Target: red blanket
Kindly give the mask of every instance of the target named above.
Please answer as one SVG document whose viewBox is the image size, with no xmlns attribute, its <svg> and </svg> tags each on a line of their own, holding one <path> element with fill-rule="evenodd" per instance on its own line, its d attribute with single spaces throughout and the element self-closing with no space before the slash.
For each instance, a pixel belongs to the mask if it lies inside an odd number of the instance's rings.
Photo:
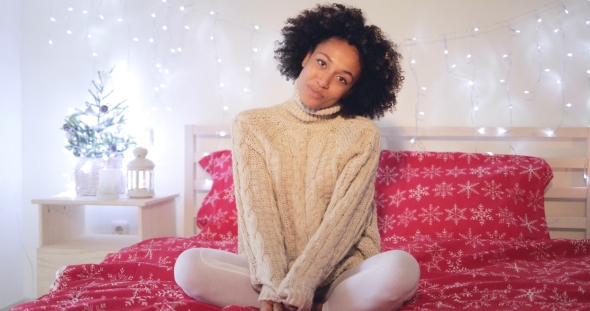
<svg viewBox="0 0 590 311">
<path fill-rule="evenodd" d="M 383 250 L 402 249 L 414 255 L 421 265 L 421 276 L 419 288 L 414 297 L 403 306 L 401 310 L 455 309 L 480 310 L 590 310 L 590 240 L 550 240 L 506 241 L 483 239 L 460 239 L 445 241 L 416 240 L 397 242 L 393 240 L 384 243 Z M 210 247 L 235 252 L 237 248 L 235 239 L 213 241 L 197 236 L 188 238 L 160 238 L 144 241 L 111 254 L 100 264 L 70 265 L 61 271 L 50 293 L 32 302 L 16 306 L 13 310 L 144 310 L 221 310 L 220 308 L 197 302 L 186 295 L 174 282 L 173 269 L 176 258 L 183 250 L 194 247 Z M 258 310 L 256 308 L 230 306 L 222 310 Z"/>
</svg>

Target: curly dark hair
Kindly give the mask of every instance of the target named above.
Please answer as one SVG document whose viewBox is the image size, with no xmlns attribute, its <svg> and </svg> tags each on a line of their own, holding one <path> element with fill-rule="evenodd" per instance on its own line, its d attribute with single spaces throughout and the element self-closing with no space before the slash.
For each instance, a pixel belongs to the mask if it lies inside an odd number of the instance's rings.
<svg viewBox="0 0 590 311">
<path fill-rule="evenodd" d="M 302 70 L 301 63 L 309 51 L 313 52 L 317 45 L 331 38 L 338 38 L 355 47 L 359 52 L 361 67 L 361 78 L 354 86 L 354 92 L 349 96 L 340 100 L 341 107 L 340 114 L 345 117 L 363 116 L 373 119 L 383 117 L 387 110 L 393 111 L 396 104 L 396 95 L 400 90 L 404 78 L 400 63 L 402 56 L 397 50 L 397 45 L 388 39 L 381 29 L 373 25 L 365 25 L 365 19 L 360 9 L 339 4 L 325 5 L 318 4 L 315 8 L 302 11 L 299 15 L 286 21 L 286 26 L 281 30 L 284 41 L 277 44 L 275 55 L 280 73 L 289 80 L 296 80 Z"/>
</svg>

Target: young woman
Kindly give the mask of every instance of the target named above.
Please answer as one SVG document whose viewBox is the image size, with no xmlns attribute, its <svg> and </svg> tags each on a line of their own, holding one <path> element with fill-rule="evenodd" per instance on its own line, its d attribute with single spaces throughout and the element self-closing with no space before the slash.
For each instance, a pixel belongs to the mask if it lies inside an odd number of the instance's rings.
<svg viewBox="0 0 590 311">
<path fill-rule="evenodd" d="M 378 127 L 369 119 L 382 116 L 394 107 L 403 78 L 399 62 L 401 55 L 378 27 L 366 25 L 361 10 L 336 4 L 318 6 L 288 20 L 282 31 L 285 40 L 275 50 L 281 74 L 294 81 L 294 92 L 291 99 L 279 105 L 239 113 L 233 124 L 233 169 L 238 213 L 239 255 L 212 249 L 189 249 L 181 254 L 175 265 L 175 279 L 184 291 L 195 299 L 221 307 L 231 305 L 259 306 L 261 310 L 391 310 L 399 308 L 416 290 L 419 277 L 419 265 L 410 254 L 397 250 L 381 253 L 374 198 L 375 173 L 380 153 L 380 137 Z"/>
</svg>

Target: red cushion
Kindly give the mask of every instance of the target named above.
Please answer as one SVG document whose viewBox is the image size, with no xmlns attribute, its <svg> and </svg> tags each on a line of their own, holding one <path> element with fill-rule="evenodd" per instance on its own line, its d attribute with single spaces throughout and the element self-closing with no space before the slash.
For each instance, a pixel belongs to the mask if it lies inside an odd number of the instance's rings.
<svg viewBox="0 0 590 311">
<path fill-rule="evenodd" d="M 544 190 L 553 176 L 551 169 L 543 159 L 526 156 L 477 154 L 473 153 L 396 151 L 383 150 L 377 172 L 375 199 L 377 206 L 380 235 L 385 247 L 392 248 L 397 242 L 418 239 L 498 239 L 502 240 L 517 239 L 549 239 L 544 210 Z M 230 150 L 222 150 L 206 156 L 198 162 L 204 170 L 210 174 L 213 181 L 211 190 L 204 199 L 202 205 L 197 214 L 197 224 L 202 238 L 210 240 L 235 240 L 237 235 L 237 215 L 235 202 Z"/>
<path fill-rule="evenodd" d="M 237 239 L 237 211 L 235 203 L 231 154 L 231 150 L 222 150 L 203 157 L 199 162 L 200 166 L 211 175 L 212 181 L 212 187 L 210 191 L 206 196 L 197 214 L 197 225 L 201 230 L 199 235 L 203 238 L 209 240 L 233 240 Z"/>
<path fill-rule="evenodd" d="M 376 191 L 375 196 L 378 212 L 379 227 L 383 243 L 396 243 L 400 241 L 415 239 L 467 239 L 471 240 L 484 239 L 549 239 L 549 234 L 545 218 L 544 203 L 544 190 L 553 176 L 551 168 L 543 159 L 528 156 L 506 155 L 495 155 L 453 152 L 435 152 L 393 151 L 383 150 L 376 176 Z"/>
</svg>

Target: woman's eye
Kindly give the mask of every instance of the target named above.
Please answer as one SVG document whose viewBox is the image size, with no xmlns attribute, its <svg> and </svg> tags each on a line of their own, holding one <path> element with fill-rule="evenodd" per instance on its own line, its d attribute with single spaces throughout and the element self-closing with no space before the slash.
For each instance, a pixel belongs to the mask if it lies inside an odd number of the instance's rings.
<svg viewBox="0 0 590 311">
<path fill-rule="evenodd" d="M 326 63 L 322 60 L 318 59 L 318 64 L 323 67 L 323 65 L 324 67 Z"/>
<path fill-rule="evenodd" d="M 339 81 L 344 84 L 348 84 L 347 83 L 346 79 L 342 77 L 338 77 Z"/>
</svg>

